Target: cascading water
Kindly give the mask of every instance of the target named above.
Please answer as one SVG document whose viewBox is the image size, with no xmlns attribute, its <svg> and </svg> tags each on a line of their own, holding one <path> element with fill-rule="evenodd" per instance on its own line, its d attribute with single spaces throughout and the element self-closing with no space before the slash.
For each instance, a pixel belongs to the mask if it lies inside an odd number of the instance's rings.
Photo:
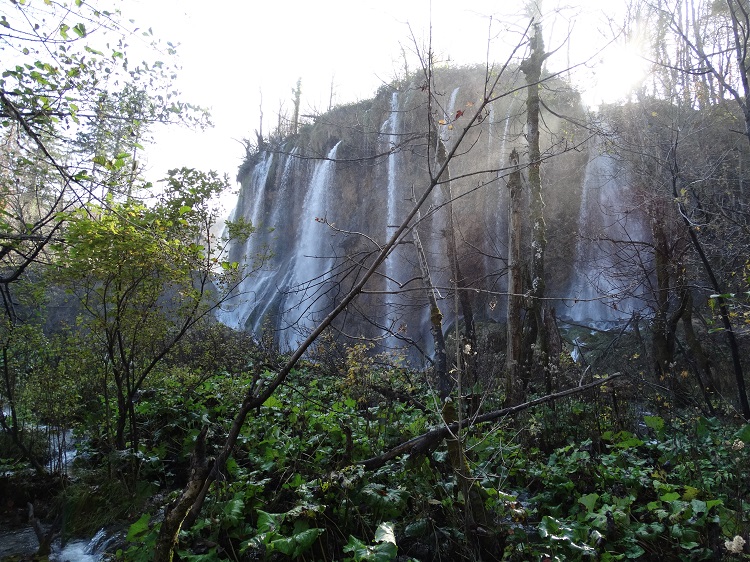
<svg viewBox="0 0 750 562">
<path fill-rule="evenodd" d="M 264 253 L 272 255 L 284 255 L 289 253 L 284 240 L 285 236 L 281 233 L 275 234 L 277 225 L 284 224 L 296 218 L 284 215 L 283 211 L 287 208 L 283 203 L 289 197 L 293 171 L 299 163 L 299 149 L 295 147 L 286 158 L 280 182 L 278 193 L 274 198 L 266 231 L 270 238 L 267 243 L 267 247 L 262 249 Z M 246 327 L 255 333 L 260 333 L 271 307 L 277 302 L 276 295 L 278 288 L 274 281 L 278 279 L 278 264 L 264 263 L 256 274 L 246 283 L 253 298 L 249 304 L 252 308 L 248 315 L 250 322 Z M 288 268 L 287 275 L 281 279 L 281 287 L 287 286 L 292 269 Z M 273 228 L 273 233 L 267 230 Z"/>
<path fill-rule="evenodd" d="M 116 541 L 121 540 L 124 535 L 123 533 L 114 533 L 102 527 L 91 540 L 75 540 L 67 542 L 64 546 L 57 544 L 53 544 L 53 551 L 49 558 L 53 562 L 97 562 L 103 559 L 106 552 Z"/>
<path fill-rule="evenodd" d="M 227 323 L 259 333 L 264 326 L 272 329 L 279 346 L 288 350 L 329 311 L 335 295 L 329 289 L 346 291 L 374 258 L 378 250 L 405 215 L 412 192 L 419 198 L 429 184 L 428 163 L 434 171 L 436 142 L 428 143 L 427 130 L 442 118 L 446 125 L 437 125 L 440 138 L 450 152 L 469 115 L 456 117 L 459 108 L 468 114 L 481 98 L 486 82 L 456 71 L 438 87 L 447 94 L 437 116 L 424 116 L 427 92 L 418 87 L 380 92 L 373 100 L 337 109 L 304 128 L 271 156 L 260 154 L 243 167 L 242 191 L 236 215 L 257 221 L 262 227 L 243 248 L 232 249 L 233 260 L 248 263 L 239 256 L 267 250 L 274 256 L 243 285 Z M 630 195 L 616 161 L 593 149 L 588 159 L 578 151 L 569 151 L 544 160 L 545 217 L 548 225 L 548 288 L 567 305 L 577 299 L 583 305 L 557 311 L 561 317 L 596 320 L 620 318 L 637 305 L 636 300 L 601 303 L 600 294 L 623 293 L 627 272 L 622 245 L 607 246 L 602 239 L 625 240 L 640 237 L 637 213 L 627 213 L 622 202 Z M 518 148 L 523 162 L 525 142 L 520 134 L 522 99 L 511 94 L 496 98 L 483 118 L 474 123 L 450 166 L 457 243 L 463 275 L 473 289 L 475 319 L 480 322 L 504 320 L 507 246 L 507 190 L 503 173 L 511 148 Z M 432 341 L 427 305 L 415 253 L 408 234 L 367 285 L 364 292 L 339 320 L 340 333 L 376 339 L 391 335 L 384 325 L 417 342 L 429 356 Z M 452 285 L 446 242 L 447 210 L 442 189 L 437 185 L 422 208 L 419 229 L 433 283 L 441 289 Z M 548 144 L 560 138 L 582 139 L 586 133 L 547 114 Z M 455 303 L 441 300 L 445 327 L 453 322 Z M 316 217 L 336 223 L 336 230 L 316 221 Z M 398 338 L 382 340 L 389 348 L 400 343 Z M 579 243 L 570 242 L 579 229 L 583 229 Z M 550 145 L 543 148 L 550 155 L 561 145 Z M 336 277 L 330 274 L 335 254 Z M 316 160 L 314 155 L 327 153 L 326 159 Z M 507 91 L 519 88 L 513 81 Z"/>
<path fill-rule="evenodd" d="M 566 314 L 571 320 L 582 323 L 613 322 L 628 318 L 643 303 L 632 289 L 634 285 L 632 274 L 635 269 L 639 243 L 645 240 L 643 230 L 628 198 L 628 184 L 626 175 L 615 158 L 603 152 L 597 143 L 591 147 L 583 183 L 574 274 L 571 290 L 574 300 Z"/>
<path fill-rule="evenodd" d="M 268 176 L 272 166 L 274 155 L 269 153 L 264 153 L 261 162 L 254 167 L 250 175 L 248 190 L 243 190 L 239 195 L 237 205 L 229 220 L 235 221 L 242 219 L 250 222 L 256 229 L 262 224 L 263 208 L 266 203 L 266 188 L 268 181 Z M 244 329 L 246 319 L 256 304 L 251 299 L 234 297 L 217 314 L 218 318 L 227 325 L 239 329 Z M 242 261 L 251 267 L 255 256 L 260 252 L 259 236 L 250 236 L 245 243 L 238 247 L 233 247 L 230 254 L 230 259 L 237 261 Z"/>
<path fill-rule="evenodd" d="M 509 166 L 509 140 L 512 132 L 511 125 L 515 98 L 510 98 L 504 117 L 499 123 L 491 122 L 488 137 L 498 136 L 500 140 L 499 152 L 490 154 L 492 164 L 489 169 L 497 169 L 498 185 L 492 190 L 485 190 L 484 195 L 485 199 L 484 212 L 485 228 L 490 235 L 488 239 L 491 244 L 486 247 L 483 257 L 484 269 L 487 275 L 487 289 L 496 294 L 489 299 L 490 308 L 486 315 L 494 321 L 503 321 L 506 314 L 507 299 L 498 295 L 507 292 L 507 280 L 505 276 L 498 273 L 505 267 L 505 260 L 498 260 L 497 256 L 506 257 L 507 251 L 506 247 L 507 239 L 508 202 L 507 189 L 504 178 L 507 174 L 503 170 Z"/>
<path fill-rule="evenodd" d="M 340 141 L 330 151 L 324 160 L 317 162 L 303 205 L 302 225 L 297 242 L 295 258 L 291 264 L 289 279 L 283 304 L 283 312 L 281 329 L 288 330 L 288 347 L 295 347 L 315 325 L 316 321 L 315 315 L 323 310 L 328 303 L 318 302 L 323 298 L 332 275 L 332 270 L 335 260 L 329 240 L 328 226 L 323 224 L 328 217 L 329 190 L 333 179 L 336 155 Z"/>
<path fill-rule="evenodd" d="M 399 160 L 399 149 L 398 151 L 400 125 L 398 99 L 398 92 L 393 92 L 391 98 L 390 115 L 382 127 L 383 135 L 387 148 L 390 152 L 387 163 L 388 168 L 387 181 L 387 212 L 385 228 L 385 241 L 389 240 L 398 224 L 399 217 L 398 210 L 398 201 L 397 168 Z M 384 301 L 386 317 L 386 332 L 397 320 L 393 315 L 396 302 L 395 292 L 397 288 L 396 278 L 399 268 L 397 264 L 399 249 L 395 249 L 385 263 L 386 287 L 386 295 Z"/>
</svg>

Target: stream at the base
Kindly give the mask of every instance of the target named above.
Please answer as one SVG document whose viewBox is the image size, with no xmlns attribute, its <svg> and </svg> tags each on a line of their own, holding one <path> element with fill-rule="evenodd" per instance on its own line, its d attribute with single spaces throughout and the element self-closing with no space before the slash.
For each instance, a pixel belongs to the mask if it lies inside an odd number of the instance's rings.
<svg viewBox="0 0 750 562">
<path fill-rule="evenodd" d="M 59 539 L 54 540 L 49 558 L 50 562 L 97 562 L 102 559 L 102 555 L 107 549 L 118 537 L 117 533 L 113 534 L 102 528 L 91 540 L 82 539 L 70 540 L 63 546 Z M 0 561 L 10 556 L 21 557 L 32 556 L 36 553 L 38 546 L 37 537 L 31 528 L 11 531 L 0 530 Z"/>
</svg>

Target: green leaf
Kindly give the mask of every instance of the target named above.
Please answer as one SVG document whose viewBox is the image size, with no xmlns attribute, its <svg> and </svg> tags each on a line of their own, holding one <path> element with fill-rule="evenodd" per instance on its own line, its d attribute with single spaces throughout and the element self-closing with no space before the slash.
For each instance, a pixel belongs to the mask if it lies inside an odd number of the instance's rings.
<svg viewBox="0 0 750 562">
<path fill-rule="evenodd" d="M 258 509 L 258 524 L 257 522 L 258 531 L 262 533 L 275 532 L 281 527 L 285 514 L 272 514 Z"/>
<path fill-rule="evenodd" d="M 618 442 L 615 447 L 623 449 L 638 447 L 644 444 L 643 441 L 635 437 L 631 437 Z"/>
<path fill-rule="evenodd" d="M 263 406 L 269 408 L 273 408 L 278 409 L 283 407 L 283 404 L 279 399 L 272 395 L 263 403 Z"/>
<path fill-rule="evenodd" d="M 131 542 L 136 540 L 148 530 L 150 519 L 150 514 L 143 514 L 139 519 L 130 526 L 127 534 L 126 541 Z"/>
<path fill-rule="evenodd" d="M 319 536 L 323 533 L 324 529 L 318 528 L 311 528 L 289 537 L 284 537 L 273 540 L 269 544 L 269 551 L 277 551 L 292 558 L 298 558 L 308 550 Z"/>
<path fill-rule="evenodd" d="M 67 40 L 70 38 L 67 32 L 70 30 L 70 26 L 69 26 L 65 24 L 61 24 L 60 27 L 60 35 L 61 35 L 63 39 Z"/>
<path fill-rule="evenodd" d="M 735 438 L 740 440 L 747 444 L 750 444 L 750 424 L 745 424 L 742 428 L 735 433 Z"/>
<path fill-rule="evenodd" d="M 424 518 L 418 520 L 407 525 L 404 531 L 404 536 L 411 538 L 426 536 L 428 529 L 428 520 Z"/>
<path fill-rule="evenodd" d="M 223 511 L 226 518 L 233 523 L 237 523 L 242 516 L 243 511 L 244 507 L 244 503 L 242 499 L 238 497 L 235 497 L 224 505 Z"/>
<path fill-rule="evenodd" d="M 625 554 L 628 559 L 638 559 L 645 554 L 645 550 L 637 544 L 633 544 L 633 545 L 629 547 Z"/>
<path fill-rule="evenodd" d="M 73 31 L 77 34 L 79 38 L 81 38 L 85 37 L 86 33 L 85 27 L 83 23 L 79 23 L 73 27 Z"/>
<path fill-rule="evenodd" d="M 653 429 L 657 432 L 663 431 L 664 427 L 664 419 L 658 416 L 644 416 L 644 422 L 647 427 Z"/>
<path fill-rule="evenodd" d="M 578 500 L 587 510 L 588 513 L 593 511 L 597 501 L 600 496 L 596 493 L 592 493 L 580 497 Z"/>
</svg>

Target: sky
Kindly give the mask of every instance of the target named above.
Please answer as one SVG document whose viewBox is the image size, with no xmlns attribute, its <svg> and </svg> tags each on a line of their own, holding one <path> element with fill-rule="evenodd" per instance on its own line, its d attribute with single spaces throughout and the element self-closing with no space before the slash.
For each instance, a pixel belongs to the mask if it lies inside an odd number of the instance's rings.
<svg viewBox="0 0 750 562">
<path fill-rule="evenodd" d="M 121 9 L 126 18 L 133 18 L 141 28 L 152 28 L 155 37 L 178 44 L 180 71 L 176 83 L 183 100 L 209 108 L 216 127 L 201 132 L 169 127 L 155 130 L 155 144 L 148 149 L 147 178 L 162 178 L 168 169 L 184 165 L 229 175 L 232 186 L 245 152 L 240 139 L 255 137 L 262 102 L 265 133 L 275 121 L 281 103 L 288 110 L 292 105 L 292 89 L 301 77 L 302 114 L 326 111 L 333 88 L 333 104 L 371 98 L 381 84 L 389 82 L 402 69 L 404 51 L 411 69 L 416 68 L 415 45 L 424 48 L 431 34 L 435 55 L 456 65 L 504 60 L 510 46 L 516 44 L 527 21 L 522 0 L 475 0 L 462 7 L 444 0 L 379 0 L 375 2 L 351 0 L 278 0 L 271 2 L 228 0 L 210 3 L 203 0 L 124 0 Z M 600 52 L 622 24 L 624 10 L 618 0 L 543 0 L 545 39 L 548 50 L 561 47 L 547 63 L 555 69 L 580 64 L 575 79 L 589 88 L 584 98 L 592 105 L 623 95 L 626 87 L 642 72 L 643 62 L 622 38 Z M 501 3 L 505 14 L 497 13 Z M 570 43 L 563 40 L 571 32 Z"/>
</svg>

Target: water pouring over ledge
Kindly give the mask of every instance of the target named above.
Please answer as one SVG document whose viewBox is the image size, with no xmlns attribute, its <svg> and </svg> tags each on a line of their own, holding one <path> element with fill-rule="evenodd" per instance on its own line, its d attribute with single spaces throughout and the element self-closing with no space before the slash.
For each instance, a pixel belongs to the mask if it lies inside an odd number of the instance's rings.
<svg viewBox="0 0 750 562">
<path fill-rule="evenodd" d="M 224 322 L 259 334 L 264 326 L 272 330 L 279 346 L 289 349 L 346 290 L 347 279 L 329 274 L 344 263 L 364 262 L 384 244 L 398 219 L 429 182 L 427 167 L 434 169 L 434 143 L 425 144 L 424 93 L 417 87 L 395 90 L 383 88 L 373 100 L 333 110 L 276 150 L 272 167 L 267 165 L 270 154 L 260 153 L 244 166 L 239 179 L 243 183 L 235 215 L 265 217 L 251 247 L 233 248 L 235 262 L 251 248 L 270 247 L 274 256 L 256 276 L 249 278 L 231 313 L 220 316 Z M 551 134 L 545 152 L 560 151 L 543 162 L 549 238 L 547 285 L 555 296 L 558 316 L 588 322 L 622 321 L 638 306 L 637 300 L 618 300 L 623 288 L 622 247 L 603 244 L 605 238 L 639 239 L 643 231 L 637 213 L 623 213 L 618 198 L 628 197 L 627 175 L 620 174 L 619 163 L 596 145 L 587 150 L 559 150 L 552 142 L 564 138 L 572 144 L 591 135 L 550 114 L 544 117 Z M 496 322 L 504 320 L 507 239 L 506 154 L 515 148 L 524 153 L 523 91 L 499 98 L 491 105 L 486 118 L 470 130 L 463 149 L 450 164 L 452 206 L 457 226 L 459 260 L 472 292 L 477 321 Z M 409 237 L 405 237 L 368 287 L 369 294 L 363 296 L 338 327 L 346 334 L 391 343 L 394 329 L 429 353 L 431 345 L 426 299 L 419 286 L 419 269 Z M 433 282 L 437 285 L 445 326 L 455 319 L 445 229 L 448 209 L 438 188 L 422 209 L 419 233 L 428 254 Z M 439 134 L 448 147 L 484 88 L 482 69 L 445 69 L 437 79 L 442 93 Z M 548 101 L 560 105 L 563 114 L 584 116 L 575 93 L 559 94 Z M 336 226 L 336 235 L 324 225 L 309 222 L 323 208 L 325 221 Z M 315 288 L 313 299 L 305 300 L 303 291 Z M 591 274 L 595 268 L 610 268 L 602 275 Z M 256 205 L 262 205 L 265 211 L 257 216 Z M 322 185 L 327 198 L 320 204 Z M 303 301 L 314 306 L 300 310 Z"/>
</svg>

